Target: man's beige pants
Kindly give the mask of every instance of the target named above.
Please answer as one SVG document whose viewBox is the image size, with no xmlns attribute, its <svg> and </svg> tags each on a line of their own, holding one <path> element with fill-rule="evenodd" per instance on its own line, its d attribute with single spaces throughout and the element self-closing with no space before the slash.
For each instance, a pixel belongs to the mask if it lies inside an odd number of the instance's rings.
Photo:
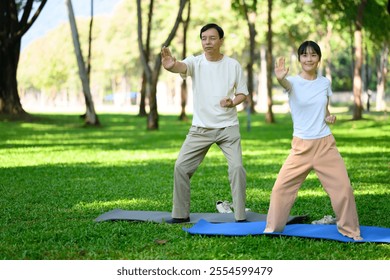
<svg viewBox="0 0 390 280">
<path fill-rule="evenodd" d="M 239 125 L 218 129 L 210 129 L 192 126 L 182 146 L 175 164 L 174 175 L 173 207 L 172 214 L 172 218 L 185 218 L 189 217 L 190 211 L 190 180 L 194 173 L 205 157 L 209 149 L 214 143 L 219 146 L 228 162 L 228 174 L 231 188 L 235 220 L 246 220 L 245 208 L 246 194 L 246 172 L 243 166 Z"/>
<path fill-rule="evenodd" d="M 360 231 L 354 195 L 344 162 L 337 148 L 333 134 L 319 139 L 307 140 L 293 137 L 291 152 L 282 167 L 272 190 L 270 205 L 267 217 L 267 224 L 264 232 L 279 232 L 283 231 L 288 219 L 289 214 L 297 195 L 298 190 L 305 179 L 311 170 L 315 171 L 323 187 L 329 196 L 335 213 L 339 232 L 344 235 L 352 238 L 360 235 Z"/>
</svg>

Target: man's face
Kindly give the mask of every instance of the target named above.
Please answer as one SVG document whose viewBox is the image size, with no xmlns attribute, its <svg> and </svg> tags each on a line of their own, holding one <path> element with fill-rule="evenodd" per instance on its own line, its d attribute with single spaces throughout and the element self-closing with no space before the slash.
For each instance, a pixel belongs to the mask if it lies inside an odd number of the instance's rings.
<svg viewBox="0 0 390 280">
<path fill-rule="evenodd" d="M 219 38 L 219 35 L 217 30 L 213 28 L 210 28 L 202 33 L 201 37 L 201 41 L 204 52 L 210 54 L 219 53 L 220 48 L 224 40 Z"/>
</svg>

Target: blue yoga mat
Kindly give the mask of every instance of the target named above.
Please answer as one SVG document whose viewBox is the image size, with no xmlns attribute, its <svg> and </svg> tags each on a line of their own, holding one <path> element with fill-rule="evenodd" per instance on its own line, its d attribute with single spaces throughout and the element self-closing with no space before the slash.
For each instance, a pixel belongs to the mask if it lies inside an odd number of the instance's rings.
<svg viewBox="0 0 390 280">
<path fill-rule="evenodd" d="M 363 240 L 359 241 L 356 241 L 350 238 L 344 236 L 338 232 L 336 225 L 301 224 L 291 224 L 286 226 L 283 232 L 277 233 L 263 233 L 266 223 L 265 221 L 241 223 L 222 223 L 218 224 L 210 223 L 204 220 L 201 220 L 190 228 L 183 228 L 183 230 L 191 234 L 208 235 L 236 236 L 257 235 L 295 236 L 296 237 L 333 240 L 343 242 L 353 242 L 360 243 L 365 242 L 386 243 L 390 243 L 390 228 L 386 228 L 370 226 L 361 226 L 360 229 Z"/>
</svg>

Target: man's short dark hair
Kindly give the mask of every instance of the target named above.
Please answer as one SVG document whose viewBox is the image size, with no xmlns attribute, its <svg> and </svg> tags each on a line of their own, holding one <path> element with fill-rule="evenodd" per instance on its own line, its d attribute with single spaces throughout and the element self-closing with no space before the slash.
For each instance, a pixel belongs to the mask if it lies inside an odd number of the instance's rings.
<svg viewBox="0 0 390 280">
<path fill-rule="evenodd" d="M 219 35 L 219 39 L 222 39 L 224 36 L 224 32 L 222 28 L 216 24 L 214 23 L 211 23 L 207 24 L 201 28 L 200 33 L 200 38 L 202 38 L 202 33 L 208 30 L 208 29 L 212 29 L 212 28 L 216 29 Z"/>
</svg>

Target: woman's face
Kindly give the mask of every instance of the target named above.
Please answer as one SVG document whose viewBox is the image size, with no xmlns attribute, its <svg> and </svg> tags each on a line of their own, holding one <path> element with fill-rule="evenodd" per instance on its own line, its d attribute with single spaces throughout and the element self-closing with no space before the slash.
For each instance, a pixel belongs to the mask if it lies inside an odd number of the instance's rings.
<svg viewBox="0 0 390 280">
<path fill-rule="evenodd" d="M 299 61 L 303 70 L 307 72 L 311 72 L 316 71 L 320 61 L 320 58 L 318 54 L 310 47 L 309 46 L 306 50 L 306 53 L 299 55 Z"/>
</svg>

